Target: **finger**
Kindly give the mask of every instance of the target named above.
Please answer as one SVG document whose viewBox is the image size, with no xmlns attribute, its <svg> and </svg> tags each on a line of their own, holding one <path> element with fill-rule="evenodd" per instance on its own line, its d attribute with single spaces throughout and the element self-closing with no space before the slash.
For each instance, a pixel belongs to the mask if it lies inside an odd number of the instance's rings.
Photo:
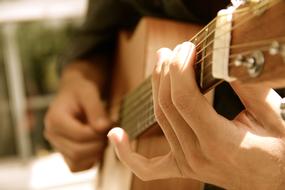
<svg viewBox="0 0 285 190">
<path fill-rule="evenodd" d="M 183 173 L 184 175 L 184 171 L 188 171 L 186 175 L 191 172 L 192 174 L 192 170 L 189 166 L 183 151 L 181 148 L 181 145 L 176 135 L 171 126 L 160 107 L 159 102 L 159 98 L 160 84 L 161 76 L 164 70 L 165 64 L 171 59 L 172 55 L 172 51 L 168 49 L 164 48 L 158 51 L 159 60 L 153 72 L 152 77 L 153 97 L 154 111 L 156 118 L 157 121 L 162 130 L 165 135 L 170 147 L 171 151 L 177 162 L 177 165 L 180 169 L 182 174 Z"/>
<path fill-rule="evenodd" d="M 231 83 L 231 85 L 243 103 L 246 109 L 249 114 L 257 120 L 261 126 L 267 130 L 269 130 L 277 135 L 283 134 L 284 136 L 285 132 L 284 122 L 282 119 L 280 112 L 280 105 L 282 98 L 271 88 L 264 85 L 254 84 L 256 85 L 246 84 L 242 84 L 237 81 Z"/>
<path fill-rule="evenodd" d="M 101 136 L 95 132 L 88 126 L 84 124 L 83 124 L 71 115 L 70 115 L 56 111 L 51 111 L 47 116 L 45 119 L 45 123 L 46 127 L 45 128 L 45 133 L 50 133 L 57 134 L 60 136 L 66 137 L 68 139 L 79 142 L 93 141 L 96 139 L 100 139 Z"/>
<path fill-rule="evenodd" d="M 100 100 L 100 95 L 98 90 L 95 86 L 91 85 L 86 89 L 86 92 L 80 94 L 80 99 L 79 101 L 81 102 L 88 121 L 95 130 L 102 133 L 107 131 L 110 127 L 111 123 L 107 116 L 104 105 L 101 99 Z"/>
<path fill-rule="evenodd" d="M 198 138 L 200 143 L 202 143 L 209 139 L 213 140 L 213 138 L 218 139 L 234 135 L 232 129 L 227 126 L 231 125 L 231 122 L 219 116 L 208 102 L 204 96 L 200 92 L 196 83 L 194 69 L 193 69 L 195 58 L 195 48 L 192 43 L 188 42 L 189 43 L 184 43 L 178 54 L 176 60 L 172 62 L 169 66 L 170 77 L 171 81 L 171 95 L 172 101 L 174 105 L 183 118 L 187 123 L 191 127 Z"/>
<path fill-rule="evenodd" d="M 182 147 L 182 149 L 187 158 L 200 157 L 199 160 L 202 161 L 201 158 L 201 153 L 199 149 L 199 143 L 196 136 L 193 131 L 191 127 L 188 126 L 188 125 L 176 109 L 172 102 L 171 94 L 171 90 L 169 70 L 168 66 L 166 65 L 161 73 L 162 73 L 160 77 L 160 83 L 158 97 L 159 106 L 166 117 L 167 120 L 174 131 L 179 143 Z M 173 53 L 173 55 L 170 61 L 170 65 L 173 62 L 178 61 L 184 56 L 179 54 L 183 53 L 183 51 L 178 51 L 184 46 L 182 45 L 183 46 L 178 46 Z"/>
<path fill-rule="evenodd" d="M 108 137 L 115 148 L 115 150 L 120 160 L 126 165 L 139 177 L 143 180 L 147 180 L 160 179 L 175 177 L 181 177 L 181 174 L 178 168 L 177 168 L 175 160 L 173 158 L 171 153 L 166 155 L 153 158 L 149 159 L 142 156 L 132 151 L 130 145 L 127 134 L 125 133 L 123 129 L 119 128 L 114 128 L 108 133 Z"/>
<path fill-rule="evenodd" d="M 60 136 L 53 135 L 50 139 L 50 143 L 60 152 L 72 162 L 76 163 L 88 160 L 97 160 L 101 158 L 102 157 L 102 153 L 106 144 L 106 142 L 96 141 L 95 142 L 77 143 L 71 141 Z"/>
<path fill-rule="evenodd" d="M 161 48 L 158 52 L 159 59 L 155 68 L 154 69 L 152 76 L 153 99 L 155 117 L 158 123 L 164 133 L 172 151 L 176 151 L 181 150 L 181 147 L 177 138 L 175 134 L 167 120 L 159 105 L 159 99 L 158 101 L 160 82 L 161 74 L 164 69 L 163 68 L 164 63 L 169 61 L 172 56 L 172 51 L 166 48 Z M 179 154 L 183 155 L 182 151 Z"/>
</svg>

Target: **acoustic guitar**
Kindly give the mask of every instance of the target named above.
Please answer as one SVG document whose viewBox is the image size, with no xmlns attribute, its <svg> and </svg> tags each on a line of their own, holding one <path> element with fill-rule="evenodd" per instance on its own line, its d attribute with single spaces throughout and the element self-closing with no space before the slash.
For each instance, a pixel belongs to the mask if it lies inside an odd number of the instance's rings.
<svg viewBox="0 0 285 190">
<path fill-rule="evenodd" d="M 112 118 L 118 121 L 118 126 L 125 129 L 133 141 L 133 148 L 141 154 L 147 157 L 152 157 L 167 153 L 169 148 L 162 132 L 156 122 L 153 110 L 151 79 L 149 77 L 156 62 L 156 51 L 162 47 L 174 48 L 176 44 L 186 41 L 190 38 L 197 48 L 197 56 L 195 68 L 197 83 L 201 90 L 207 97 L 210 102 L 212 98 L 212 89 L 224 80 L 230 80 L 234 78 L 246 82 L 265 82 L 269 81 L 273 84 L 284 76 L 285 66 L 285 0 L 262 0 L 245 3 L 233 12 L 232 22 L 221 22 L 219 17 L 224 16 L 228 19 L 229 13 L 223 13 L 204 27 L 159 19 L 145 18 L 140 21 L 135 31 L 127 31 L 119 33 L 118 51 L 116 57 L 116 66 L 113 81 L 111 108 L 110 113 Z M 101 166 L 102 170 L 97 180 L 97 189 L 102 190 L 171 190 L 175 189 L 184 190 L 201 190 L 204 186 L 202 182 L 189 179 L 170 179 L 147 181 L 142 181 L 132 174 L 117 158 L 111 146 L 105 151 L 105 158 Z M 222 72 L 224 77 L 214 77 L 214 61 L 218 60 L 217 55 L 228 51 L 227 64 Z M 217 40 L 230 35 L 232 40 Z M 230 28 L 227 24 L 231 24 Z"/>
</svg>

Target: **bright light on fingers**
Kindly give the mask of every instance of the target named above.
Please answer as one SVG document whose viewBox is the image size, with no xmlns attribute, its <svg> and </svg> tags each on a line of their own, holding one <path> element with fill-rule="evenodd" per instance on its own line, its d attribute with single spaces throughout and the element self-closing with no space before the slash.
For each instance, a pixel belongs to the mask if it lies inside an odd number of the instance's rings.
<svg viewBox="0 0 285 190">
<path fill-rule="evenodd" d="M 266 95 L 266 99 L 265 101 L 273 108 L 276 113 L 279 113 L 280 109 L 280 106 L 281 98 L 277 92 L 275 90 L 271 89 L 268 92 L 267 97 Z"/>
<path fill-rule="evenodd" d="M 116 127 L 112 129 L 111 129 L 108 134 L 107 136 L 110 138 L 112 139 L 110 140 L 115 140 L 117 144 L 117 142 L 122 142 L 124 137 L 124 130 L 122 128 Z"/>
</svg>

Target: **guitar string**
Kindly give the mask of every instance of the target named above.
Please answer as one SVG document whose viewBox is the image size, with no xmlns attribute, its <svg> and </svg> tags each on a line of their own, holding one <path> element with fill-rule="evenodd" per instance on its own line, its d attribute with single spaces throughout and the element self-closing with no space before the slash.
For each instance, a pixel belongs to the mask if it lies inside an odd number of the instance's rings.
<svg viewBox="0 0 285 190">
<path fill-rule="evenodd" d="M 153 104 L 154 103 L 150 102 L 151 104 L 150 106 L 145 109 L 144 109 L 142 114 L 144 117 L 142 121 L 140 119 L 139 121 L 141 122 L 136 122 L 138 121 L 137 119 L 139 118 L 136 118 L 133 120 L 126 123 L 123 123 L 123 127 L 129 134 L 139 130 L 146 127 L 145 125 L 149 125 L 153 124 L 156 120 L 155 121 L 155 116 L 153 110 L 154 109 Z"/>
<path fill-rule="evenodd" d="M 229 59 L 233 59 L 239 57 L 237 56 L 242 56 L 247 55 L 251 53 L 252 53 L 253 50 L 246 50 L 248 51 L 239 52 L 241 53 L 231 54 L 229 57 Z M 268 44 L 266 45 L 264 40 L 262 43 L 265 44 L 263 47 L 259 47 L 258 49 L 254 49 L 254 51 L 268 51 L 270 48 L 271 43 L 269 43 L 273 41 L 268 40 Z M 207 66 L 203 69 L 207 70 L 209 72 L 205 72 L 206 74 L 204 76 L 205 80 L 206 78 L 210 78 L 208 77 L 209 75 L 211 79 L 212 78 L 213 78 L 211 71 L 210 73 L 209 70 L 211 69 L 210 67 L 212 66 L 213 62 L 208 62 Z M 227 65 L 232 66 L 234 65 L 234 62 L 231 62 Z M 284 39 L 284 43 L 285 42 L 285 38 L 281 38 Z M 236 46 L 235 48 L 237 48 Z"/>
<path fill-rule="evenodd" d="M 225 47 L 221 47 L 213 49 L 212 51 L 207 54 L 206 53 L 206 57 L 210 56 L 215 50 L 220 49 L 234 49 L 251 46 L 266 45 L 270 45 L 271 42 L 275 40 L 281 41 L 284 40 L 285 42 L 285 37 L 281 37 L 283 38 L 278 38 L 266 40 L 263 40 L 251 42 L 240 44 L 236 44 L 231 46 Z M 144 91 L 140 90 L 139 93 L 136 93 L 136 97 L 138 97 L 140 101 L 141 100 L 143 101 L 145 96 L 146 98 L 148 97 L 147 95 L 149 92 L 150 94 L 149 89 L 151 89 L 151 85 L 149 81 L 146 80 L 142 89 Z M 136 101 L 131 107 L 135 107 L 141 102 L 136 98 L 135 98 Z M 124 109 L 124 110 L 123 114 L 127 114 L 133 109 Z M 208 64 L 203 68 L 207 71 L 209 67 L 213 65 L 210 64 Z M 229 57 L 232 58 L 242 54 L 240 53 L 236 54 L 233 54 Z M 208 75 L 206 74 L 211 74 L 210 72 L 206 72 L 205 71 L 206 75 L 204 75 L 204 79 L 206 79 Z M 130 107 L 129 105 L 130 104 L 123 104 L 125 108 L 126 107 Z M 202 60 L 199 61 L 194 64 L 198 64 L 201 63 Z M 131 114 L 134 114 L 136 112 L 131 112 Z M 268 46 L 264 47 L 268 49 Z M 247 51 L 250 52 L 252 52 L 252 50 Z M 244 52 L 243 54 L 245 54 Z M 209 63 L 208 61 L 207 63 Z"/>
<path fill-rule="evenodd" d="M 195 46 L 198 46 L 205 42 L 207 39 L 208 41 L 209 36 L 213 34 L 216 30 L 217 28 L 221 28 L 228 24 L 229 23 L 226 23 L 217 27 L 205 36 L 202 41 L 201 41 Z M 283 0 L 269 1 L 271 0 L 269 0 L 260 7 L 258 8 L 263 8 L 263 6 L 267 6 L 266 9 L 268 9 L 270 8 L 279 2 Z M 247 17 L 247 20 L 242 22 L 244 23 L 249 20 L 259 15 L 252 14 L 252 12 L 245 11 L 244 13 L 249 14 L 251 14 L 251 17 Z M 221 37 L 225 34 L 233 30 L 234 29 L 232 26 L 232 28 L 224 33 L 223 33 L 219 36 L 217 37 Z M 204 30 L 208 27 L 204 27 L 206 28 L 202 29 L 201 33 L 205 31 Z M 193 41 L 194 40 L 196 36 L 195 36 L 189 41 Z M 218 17 L 217 17 L 213 20 L 217 20 Z M 236 18 L 234 19 L 241 19 L 238 17 Z M 236 15 L 239 16 L 245 16 L 243 15 Z M 197 52 L 198 55 L 201 52 Z M 254 6 L 258 7 L 258 3 L 257 5 Z M 212 43 L 215 39 L 211 41 Z M 239 25 L 237 24 L 234 26 L 237 27 L 236 25 Z M 213 24 L 212 21 L 211 24 Z M 239 12 L 234 12 L 237 13 Z M 202 51 L 204 50 L 203 48 Z M 210 45 L 209 43 L 208 45 Z M 267 3 L 269 4 L 266 4 Z"/>
<path fill-rule="evenodd" d="M 123 112 L 122 111 L 122 115 L 128 115 L 129 118 L 131 118 L 135 115 L 136 116 L 137 114 L 141 114 L 139 108 L 145 106 L 143 105 L 138 106 L 133 104 L 131 104 L 133 105 L 128 107 L 129 109 Z M 152 98 L 152 89 L 150 85 L 150 88 L 146 88 L 146 93 L 142 94 L 141 98 L 135 102 L 139 102 L 137 103 L 140 104 L 145 101 L 145 99 L 149 98 L 151 96 Z M 125 122 L 127 121 L 127 118 L 124 118 L 120 121 Z M 134 108 L 136 109 L 133 109 Z"/>
<path fill-rule="evenodd" d="M 204 32 L 211 26 L 212 28 L 212 24 L 214 24 L 218 17 L 217 15 L 210 23 L 209 23 L 198 32 L 194 37 L 192 37 L 190 41 L 195 40 L 195 38 L 196 38 Z M 263 6 L 268 6 L 268 4 L 270 3 L 272 3 L 272 5 L 275 1 L 275 4 L 282 0 L 278 0 L 274 1 L 269 0 L 267 1 L 263 1 L 264 3 L 259 7 L 257 6 L 261 4 L 254 4 L 255 8 L 258 9 L 263 8 Z M 252 9 L 253 8 L 248 6 L 246 7 L 240 8 L 234 11 L 235 14 L 243 13 L 248 14 L 248 9 Z M 216 31 L 214 30 L 208 34 L 208 36 L 205 36 L 202 41 L 201 40 L 199 44 L 197 44 L 197 46 L 202 44 L 201 43 L 205 42 L 205 40 L 207 40 L 210 35 L 211 35 Z M 215 29 L 224 27 L 224 25 L 221 25 L 217 27 L 214 25 Z M 242 16 L 242 14 L 238 15 L 236 16 Z M 268 10 L 271 7 L 267 7 Z"/>
<path fill-rule="evenodd" d="M 153 120 L 154 114 L 153 112 L 151 114 L 151 111 L 153 111 L 153 106 L 152 97 L 153 96 L 148 96 L 147 98 L 149 99 L 145 100 L 143 104 L 145 106 L 140 106 L 140 115 L 139 115 L 141 119 L 143 119 L 144 122 L 140 122 L 140 125 L 142 125 L 142 126 L 139 126 L 139 128 L 141 127 L 145 127 L 142 124 L 146 123 L 147 124 L 148 122 Z M 136 129 L 130 129 L 129 126 L 132 128 L 133 125 L 135 125 L 137 118 L 132 117 L 132 120 L 130 121 L 126 120 L 124 123 L 124 127 L 125 126 L 127 130 L 128 128 L 129 133 L 133 131 L 131 130 L 138 130 Z M 240 55 L 247 54 L 249 53 L 246 51 L 238 54 L 234 54 L 230 57 L 232 58 Z M 268 46 L 265 47 L 261 48 L 259 49 L 261 50 L 268 50 Z M 148 117 L 141 117 L 145 115 L 148 115 Z M 230 62 L 229 65 L 233 64 L 233 62 Z M 152 88 L 148 89 L 151 90 L 151 89 Z M 129 116 L 124 116 L 127 117 Z M 135 126 L 134 128 L 136 128 Z M 147 105 L 149 106 L 146 106 Z"/>
<path fill-rule="evenodd" d="M 211 51 L 204 56 L 202 56 L 204 57 L 195 63 L 196 64 L 198 64 L 202 62 L 208 57 L 213 54 L 214 51 L 218 50 L 227 49 L 231 49 L 229 50 L 233 49 L 245 47 L 251 46 L 264 44 L 267 43 L 272 43 L 274 41 L 281 41 L 285 40 L 285 35 L 284 37 L 280 37 L 269 39 L 257 41 L 245 43 L 232 45 L 230 46 L 226 46 L 212 49 Z"/>
<path fill-rule="evenodd" d="M 247 19 L 241 23 L 237 24 L 228 31 L 227 31 L 223 33 L 219 36 L 217 37 L 213 40 L 208 43 L 207 44 L 206 46 L 201 49 L 201 50 L 197 52 L 197 56 L 203 51 L 211 44 L 215 41 L 214 40 L 220 37 L 221 37 L 228 32 L 229 32 L 236 28 L 240 25 L 255 17 L 256 15 L 252 14 L 254 15 L 251 15 L 251 17 L 247 17 Z M 209 33 L 209 34 L 205 36 L 203 40 L 196 45 L 196 46 L 200 46 L 203 42 L 205 42 L 210 35 L 212 35 L 215 30 L 214 30 Z M 204 31 L 207 28 L 209 28 L 211 24 L 215 23 L 214 22 L 217 18 L 217 17 L 205 27 L 204 26 Z M 203 28 L 199 33 L 192 38 L 193 39 L 197 38 L 197 36 L 199 36 L 203 31 L 204 33 Z M 269 6 L 265 3 L 262 5 L 265 6 L 267 5 L 267 8 L 270 8 L 270 6 Z M 273 1 L 276 3 L 280 1 L 280 0 L 278 1 Z M 221 25 L 218 27 L 222 27 L 225 25 Z M 270 5 L 274 5 L 274 3 L 273 3 Z M 246 14 L 249 12 L 245 12 Z M 241 13 L 243 12 L 241 11 L 240 11 Z"/>
<path fill-rule="evenodd" d="M 217 20 L 217 17 L 216 17 L 211 21 L 198 32 L 192 39 L 193 39 L 199 35 L 203 32 L 212 24 Z M 252 9 L 252 7 L 248 6 L 244 7 L 242 7 L 235 10 L 234 13 L 247 13 L 249 9 Z M 263 1 L 264 2 L 266 2 L 262 5 L 265 6 L 266 6 L 266 3 L 273 3 L 275 2 L 275 4 L 280 1 L 282 0 L 270 0 L 266 1 L 267 2 Z M 254 6 L 260 5 L 258 4 L 254 4 Z"/>
<path fill-rule="evenodd" d="M 207 47 L 211 42 L 212 44 L 212 41 L 208 44 L 207 43 Z M 235 24 L 235 29 L 237 27 Z M 255 15 L 251 16 L 254 17 L 255 17 Z M 234 27 L 231 29 L 232 30 Z M 200 62 L 202 61 L 201 59 Z M 205 49 L 204 47 L 203 49 Z M 245 22 L 245 21 L 244 20 L 244 22 Z M 237 23 L 237 25 L 238 25 L 238 24 Z M 209 27 L 209 26 L 208 25 L 208 27 Z M 197 38 L 197 35 L 196 36 Z M 208 36 L 209 36 L 209 35 L 208 34 Z M 200 44 L 201 44 L 201 43 L 200 42 Z M 199 45 L 199 44 L 198 43 L 198 45 Z"/>
<path fill-rule="evenodd" d="M 232 26 L 231 29 L 228 30 L 222 33 L 215 38 L 213 39 L 208 43 L 199 51 L 197 52 L 197 56 L 198 55 L 202 52 L 207 48 L 208 48 L 208 46 L 213 44 L 215 40 L 222 37 L 226 34 L 232 31 L 241 25 L 242 25 L 249 21 L 257 16 L 258 15 L 252 14 L 249 15 L 251 16 L 247 16 L 246 19 L 243 20 Z M 206 39 L 216 31 L 215 30 L 211 31 L 204 39 L 203 41 L 204 43 Z M 221 25 L 224 26 L 228 23 Z M 198 45 L 199 45 L 202 43 L 200 42 Z M 269 6 L 268 8 L 270 8 Z"/>
<path fill-rule="evenodd" d="M 203 28 L 205 29 L 203 29 L 194 36 L 193 39 L 198 38 L 196 37 L 200 37 L 198 36 L 204 32 L 204 30 L 205 30 L 210 27 L 213 27 L 211 25 L 214 23 L 217 18 L 218 17 L 215 18 L 208 24 Z M 201 41 L 203 42 L 207 37 L 207 36 Z M 223 25 L 218 26 L 221 27 L 223 27 Z M 201 45 L 199 44 L 195 45 L 197 46 Z M 241 13 L 244 11 L 240 11 Z"/>
<path fill-rule="evenodd" d="M 125 130 L 132 136 L 134 136 L 144 130 L 149 126 L 155 122 L 155 116 L 153 110 L 153 103 L 152 96 L 148 96 L 148 99 L 144 101 L 143 106 L 140 107 L 140 115 L 137 115 L 136 117 L 132 117 L 130 121 L 127 120 L 123 123 L 122 123 Z M 248 51 L 246 51 L 241 53 L 232 55 L 231 58 L 234 57 L 245 54 L 248 54 Z M 258 49 L 261 50 L 268 50 L 268 46 L 265 46 L 265 47 Z M 232 65 L 233 63 L 234 62 L 230 62 L 229 65 Z M 138 122 L 136 121 L 141 121 L 142 119 L 142 122 Z M 139 116 L 139 120 L 137 117 Z"/>
<path fill-rule="evenodd" d="M 197 62 L 194 64 L 198 64 L 201 63 L 201 65 L 203 60 L 204 60 L 211 55 L 212 55 L 215 50 L 222 49 L 230 49 L 230 50 L 239 48 L 243 48 L 251 46 L 256 46 L 254 49 L 255 50 L 247 50 L 247 52 L 242 54 L 238 53 L 234 54 L 232 54 L 228 57 L 231 58 L 235 57 L 239 55 L 243 55 L 251 53 L 253 51 L 260 50 L 262 49 L 256 49 L 257 46 L 265 45 L 266 45 L 265 50 L 269 50 L 268 49 L 273 41 L 283 42 L 284 41 L 285 43 L 285 37 L 279 37 L 281 38 L 276 38 L 264 40 L 251 42 L 248 43 L 238 44 L 226 47 L 222 47 L 213 49 L 213 50 L 206 54 L 204 59 Z M 208 71 L 210 70 L 209 67 L 212 67 L 212 62 L 206 62 L 206 66 L 205 64 L 204 69 L 206 71 L 206 70 L 209 72 L 206 72 L 205 71 L 206 75 L 203 75 L 204 79 L 207 78 L 208 74 L 209 76 L 210 74 L 212 79 L 213 77 L 211 72 Z M 229 66 L 231 66 L 230 64 Z"/>
<path fill-rule="evenodd" d="M 123 104 L 121 104 L 125 107 L 128 107 L 131 103 L 132 107 L 136 107 L 140 102 L 138 100 L 142 99 L 144 96 L 145 95 L 149 93 L 148 90 L 149 86 L 151 89 L 151 81 L 145 80 L 145 82 L 142 87 L 137 93 L 136 91 L 136 94 L 131 97 L 132 99 L 132 101 L 127 102 L 123 102 Z M 125 109 L 120 113 L 127 114 L 129 113 L 129 110 L 125 110 Z"/>
</svg>

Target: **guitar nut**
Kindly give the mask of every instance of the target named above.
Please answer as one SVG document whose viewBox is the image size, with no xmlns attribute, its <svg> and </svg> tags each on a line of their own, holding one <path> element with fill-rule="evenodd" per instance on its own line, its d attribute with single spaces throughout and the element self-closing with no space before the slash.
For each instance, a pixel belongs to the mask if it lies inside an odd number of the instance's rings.
<svg viewBox="0 0 285 190">
<path fill-rule="evenodd" d="M 285 99 L 284 97 L 281 101 L 280 106 L 280 113 L 283 120 L 285 121 Z"/>
</svg>

